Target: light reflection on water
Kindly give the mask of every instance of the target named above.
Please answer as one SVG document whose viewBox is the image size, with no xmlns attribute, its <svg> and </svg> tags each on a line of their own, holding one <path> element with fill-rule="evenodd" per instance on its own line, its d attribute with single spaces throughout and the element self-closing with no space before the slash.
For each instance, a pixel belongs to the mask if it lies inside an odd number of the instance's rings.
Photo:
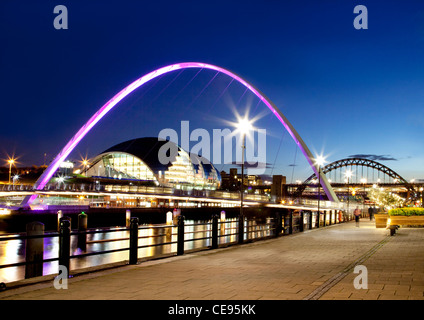
<svg viewBox="0 0 424 320">
<path fill-rule="evenodd" d="M 176 243 L 139 248 L 138 253 L 138 258 L 146 258 L 166 254 L 177 254 L 177 228 L 163 225 L 159 227 L 150 225 L 139 229 L 139 237 L 147 237 L 139 239 L 139 246 L 146 246 L 156 244 L 174 242 Z M 87 234 L 86 250 L 78 248 L 78 235 L 71 235 L 71 255 L 76 255 L 93 252 L 125 248 L 129 248 L 129 230 L 121 230 L 112 232 Z M 198 249 L 211 246 L 211 224 L 206 221 L 185 220 L 185 241 L 184 250 Z M 74 270 L 129 260 L 129 251 L 125 250 L 111 253 L 74 258 L 70 259 L 70 269 Z M 0 265 L 11 264 L 25 261 L 25 239 L 21 240 L 10 240 L 0 241 Z M 219 236 L 219 244 L 237 242 L 238 219 L 233 218 L 219 224 L 218 232 Z M 0 282 L 10 282 L 25 279 L 25 266 L 16 267 L 0 268 Z M 57 258 L 59 249 L 59 240 L 56 236 L 44 238 L 44 259 Z M 268 236 L 272 233 L 267 226 L 259 225 L 249 221 L 249 225 L 245 224 L 245 230 L 252 230 L 252 223 L 255 228 L 255 232 L 249 233 L 245 239 L 253 239 L 259 237 Z M 58 274 L 58 261 L 43 263 L 43 275 Z M 194 241 L 186 241 L 197 238 L 208 238 Z M 109 228 L 108 230 L 124 229 L 120 228 Z M 104 241 L 114 239 L 116 241 Z"/>
</svg>

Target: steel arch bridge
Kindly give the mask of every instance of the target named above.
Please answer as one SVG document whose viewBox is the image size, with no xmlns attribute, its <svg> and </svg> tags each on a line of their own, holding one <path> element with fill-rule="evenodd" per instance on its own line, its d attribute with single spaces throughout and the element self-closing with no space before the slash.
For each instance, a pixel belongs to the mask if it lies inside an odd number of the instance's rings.
<svg viewBox="0 0 424 320">
<path fill-rule="evenodd" d="M 209 64 L 198 62 L 184 62 L 170 65 L 157 69 L 139 78 L 120 91 L 98 110 L 80 129 L 63 148 L 46 169 L 35 183 L 33 188 L 41 191 L 62 163 L 91 129 L 111 110 L 122 100 L 137 89 L 152 80 L 162 75 L 178 70 L 193 68 L 208 69 L 223 73 L 240 83 L 253 93 L 270 109 L 273 114 L 281 123 L 294 140 L 302 152 L 315 174 L 320 175 L 321 184 L 329 200 L 337 202 L 339 201 L 337 196 L 323 173 L 319 172 L 319 168 L 314 157 L 300 136 L 282 112 L 277 108 L 275 104 L 254 86 L 236 74 L 224 68 Z M 20 205 L 23 207 L 28 207 L 38 195 L 26 196 Z"/>
<path fill-rule="evenodd" d="M 414 191 L 413 186 L 405 179 L 397 173 L 388 167 L 380 163 L 373 160 L 366 159 L 360 158 L 347 158 L 332 162 L 321 169 L 321 171 L 324 175 L 334 170 L 345 167 L 367 167 L 382 173 L 397 181 L 397 184 L 402 185 L 409 191 Z M 311 182 L 317 178 L 317 174 L 313 174 L 305 180 L 295 191 L 294 195 L 299 197 Z"/>
</svg>

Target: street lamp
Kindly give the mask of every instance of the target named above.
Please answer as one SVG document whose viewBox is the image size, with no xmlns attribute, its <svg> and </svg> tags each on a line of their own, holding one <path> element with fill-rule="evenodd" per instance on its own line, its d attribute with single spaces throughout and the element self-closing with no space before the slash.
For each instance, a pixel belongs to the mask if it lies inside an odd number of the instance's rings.
<svg viewBox="0 0 424 320">
<path fill-rule="evenodd" d="M 360 182 L 362 183 L 363 187 L 364 194 L 363 199 L 363 205 L 364 215 L 365 213 L 365 200 L 366 190 L 365 185 L 367 181 L 367 179 L 365 178 L 361 178 Z"/>
<path fill-rule="evenodd" d="M 239 229 L 239 243 L 243 242 L 244 224 L 243 208 L 244 188 L 244 156 L 246 145 L 245 147 L 246 141 L 246 134 L 251 130 L 252 126 L 249 120 L 245 118 L 244 119 L 240 119 L 237 125 L 237 127 L 239 131 L 242 135 L 242 152 L 241 175 L 240 198 L 240 206 Z"/>
<path fill-rule="evenodd" d="M 15 161 L 15 160 L 16 159 L 12 158 L 8 160 L 9 166 L 9 185 L 11 182 L 11 170 L 13 164 L 14 166 Z"/>
<path fill-rule="evenodd" d="M 82 162 L 84 171 L 85 172 L 88 165 L 88 162 L 85 158 Z"/>
<path fill-rule="evenodd" d="M 325 158 L 322 156 L 317 156 L 315 160 L 315 163 L 318 167 L 318 226 L 319 228 L 320 214 L 320 193 L 321 175 L 321 167 L 325 162 Z"/>
<path fill-rule="evenodd" d="M 350 190 L 349 189 L 349 180 L 352 176 L 352 172 L 351 170 L 347 170 L 346 172 L 345 170 L 345 176 L 347 179 L 347 189 L 348 187 L 347 192 L 347 212 L 349 215 L 349 194 Z"/>
</svg>

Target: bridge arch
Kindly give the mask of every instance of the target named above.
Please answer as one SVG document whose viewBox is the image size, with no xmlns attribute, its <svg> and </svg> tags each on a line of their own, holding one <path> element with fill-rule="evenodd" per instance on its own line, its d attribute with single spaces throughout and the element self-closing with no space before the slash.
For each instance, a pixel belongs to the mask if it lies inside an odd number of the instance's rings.
<svg viewBox="0 0 424 320">
<path fill-rule="evenodd" d="M 340 168 L 347 167 L 359 166 L 371 168 L 380 172 L 387 175 L 393 179 L 396 179 L 398 182 L 406 187 L 408 191 L 414 191 L 413 186 L 405 179 L 393 170 L 386 166 L 380 163 L 373 160 L 360 158 L 347 158 L 338 160 L 331 163 L 320 169 L 323 174 L 326 174 L 332 171 Z M 300 196 L 309 184 L 318 176 L 314 173 L 305 180 L 297 189 L 295 193 L 296 196 Z"/>
<path fill-rule="evenodd" d="M 272 101 L 251 84 L 236 74 L 224 68 L 209 64 L 198 62 L 187 62 L 183 63 L 179 63 L 166 66 L 153 71 L 141 77 L 130 84 L 118 93 L 98 110 L 81 128 L 71 139 L 54 159 L 39 178 L 34 185 L 34 189 L 39 190 L 43 189 L 60 165 L 90 130 L 112 109 L 129 94 L 149 81 L 167 73 L 178 70 L 192 68 L 203 68 L 217 71 L 225 74 L 232 78 L 244 86 L 257 96 L 272 112 L 275 117 L 280 121 L 299 147 L 315 173 L 318 174 L 318 166 L 316 165 L 314 157 L 298 133 L 280 110 L 275 105 Z M 338 199 L 336 195 L 324 174 L 321 173 L 321 180 L 322 186 L 329 200 L 338 202 Z M 36 194 L 25 198 L 20 206 L 28 206 L 36 198 Z"/>
</svg>

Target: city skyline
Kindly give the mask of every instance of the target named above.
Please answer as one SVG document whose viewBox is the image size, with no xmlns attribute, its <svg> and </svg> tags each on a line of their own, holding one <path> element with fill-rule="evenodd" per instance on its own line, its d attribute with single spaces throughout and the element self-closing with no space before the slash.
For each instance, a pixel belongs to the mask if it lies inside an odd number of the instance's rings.
<svg viewBox="0 0 424 320">
<path fill-rule="evenodd" d="M 2 108 L 5 121 L 0 131 L 2 159 L 15 154 L 23 165 L 43 164 L 45 152 L 50 161 L 87 120 L 109 99 L 134 80 L 158 68 L 174 63 L 193 61 L 210 63 L 231 70 L 253 84 L 280 108 L 314 154 L 326 156 L 327 163 L 358 155 L 383 163 L 408 180 L 424 178 L 422 167 L 424 158 L 422 135 L 424 68 L 421 57 L 424 49 L 424 5 L 418 1 L 349 3 L 308 1 L 275 3 L 243 2 L 205 4 L 188 1 L 180 5 L 169 2 L 150 4 L 127 1 L 89 2 L 63 2 L 69 11 L 69 30 L 55 30 L 53 26 L 55 2 L 37 3 L 25 2 L 22 6 L 10 1 L 0 3 L 0 38 L 7 48 L 0 53 Z M 125 100 L 119 108 L 103 120 L 73 153 L 74 160 L 83 157 L 92 157 L 116 143 L 134 138 L 157 135 L 162 129 L 172 128 L 178 131 L 181 121 L 190 121 L 192 128 L 204 128 L 210 132 L 217 128 L 225 128 L 240 115 L 248 114 L 257 120 L 257 128 L 267 128 L 267 173 L 294 176 L 294 180 L 307 178 L 312 172 L 286 131 L 254 97 L 224 76 L 202 70 L 200 74 L 193 72 L 173 73 L 140 90 Z M 367 5 L 369 20 L 368 30 L 355 30 L 353 23 L 355 16 L 353 10 L 356 4 Z"/>
</svg>

